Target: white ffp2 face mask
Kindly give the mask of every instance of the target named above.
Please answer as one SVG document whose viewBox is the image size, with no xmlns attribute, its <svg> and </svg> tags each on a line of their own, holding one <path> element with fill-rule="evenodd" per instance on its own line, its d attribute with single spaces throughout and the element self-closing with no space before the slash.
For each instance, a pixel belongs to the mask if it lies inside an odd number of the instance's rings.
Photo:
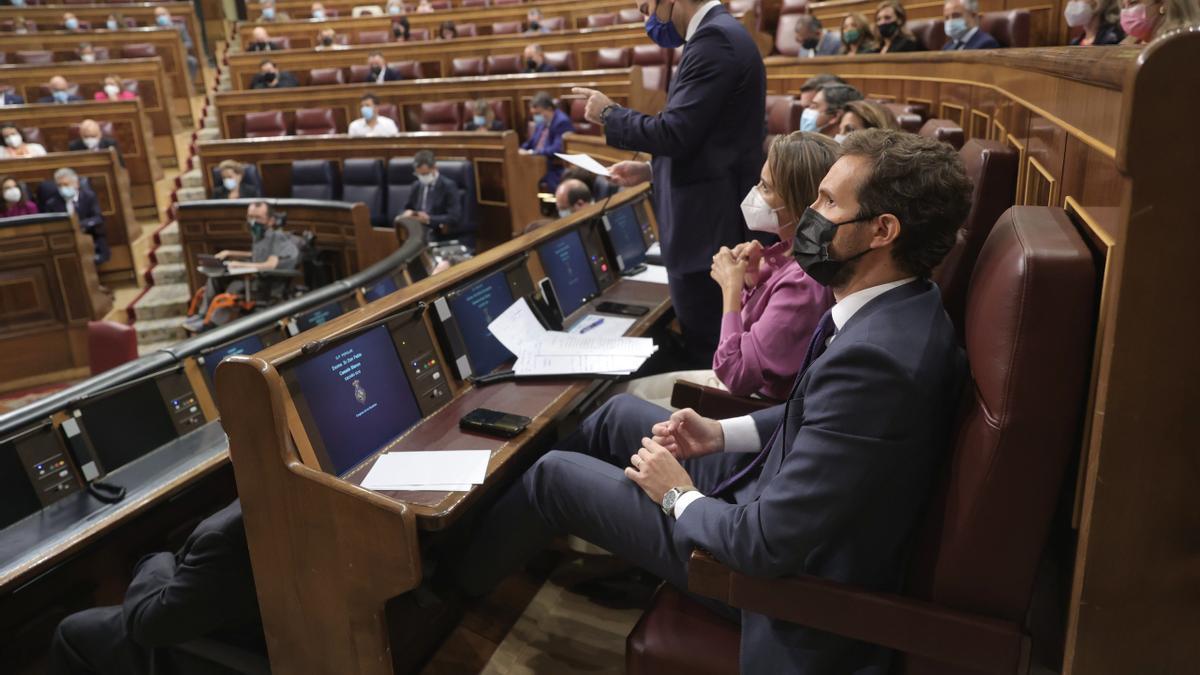
<svg viewBox="0 0 1200 675">
<path fill-rule="evenodd" d="M 19 201 L 21 197 L 21 192 L 19 188 L 15 187 L 11 187 L 3 190 L 3 195 L 6 202 L 11 203 L 15 203 Z"/>
<path fill-rule="evenodd" d="M 779 222 L 778 212 L 782 211 L 785 207 L 773 208 L 769 206 L 758 187 L 754 186 L 749 192 L 742 202 L 741 207 L 745 221 L 750 230 L 774 234 L 778 234 L 781 226 Z"/>
</svg>

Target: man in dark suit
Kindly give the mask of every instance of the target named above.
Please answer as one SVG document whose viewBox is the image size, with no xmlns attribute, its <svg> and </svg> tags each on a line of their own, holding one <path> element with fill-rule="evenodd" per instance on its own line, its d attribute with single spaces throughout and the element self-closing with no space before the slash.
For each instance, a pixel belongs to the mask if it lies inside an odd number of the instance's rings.
<svg viewBox="0 0 1200 675">
<path fill-rule="evenodd" d="M 666 107 L 654 117 L 617 105 L 601 93 L 577 87 L 576 92 L 587 95 L 586 118 L 603 125 L 609 146 L 648 153 L 652 156 L 652 167 L 643 162 L 620 162 L 611 167 L 615 181 L 624 186 L 653 179 L 664 263 L 667 268 L 672 302 L 696 367 L 708 367 L 719 338 L 722 306 L 719 286 L 710 277 L 712 257 L 723 245 L 731 248 L 749 237 L 739 205 L 759 179 L 765 130 L 765 68 L 755 43 L 743 26 L 718 2 L 711 0 L 661 0 L 651 4 L 647 29 L 655 43 L 670 49 L 685 44 L 678 71 L 671 82 Z"/>
<path fill-rule="evenodd" d="M 899 590 L 907 544 L 942 461 L 965 372 L 965 360 L 930 273 L 950 248 L 970 205 L 971 184 L 955 151 L 943 143 L 898 131 L 871 129 L 848 136 L 842 156 L 822 181 L 817 202 L 801 216 L 792 255 L 815 280 L 831 287 L 837 302 L 822 319 L 809 344 L 805 361 L 786 403 L 739 418 L 713 421 L 687 409 L 674 413 L 631 396 L 615 397 L 586 419 L 562 447 L 543 456 L 487 513 L 468 549 L 456 560 L 455 579 L 469 595 L 484 593 L 553 537 L 568 531 L 638 565 L 685 590 L 690 552 L 701 547 L 738 572 L 756 576 L 814 575 L 872 589 Z M 888 672 L 888 650 L 713 603 L 713 608 L 742 622 L 741 669 L 745 673 L 882 674 Z"/>
<path fill-rule="evenodd" d="M 384 55 L 379 51 L 373 51 L 369 54 L 367 62 L 369 69 L 368 82 L 383 83 L 381 82 L 399 81 L 403 79 L 402 75 L 394 69 L 387 67 Z"/>
<path fill-rule="evenodd" d="M 99 265 L 109 260 L 112 255 L 106 241 L 106 232 L 104 219 L 100 209 L 97 196 L 90 187 L 81 183 L 78 176 L 74 170 L 64 167 L 55 171 L 53 184 L 45 180 L 39 190 L 43 197 L 43 212 L 66 212 L 75 214 L 82 231 L 90 235 L 94 243 L 94 262 Z"/>
<path fill-rule="evenodd" d="M 64 77 L 56 75 L 49 80 L 48 85 L 50 91 L 50 95 L 39 98 L 38 103 L 65 103 L 83 101 L 82 97 L 76 94 L 70 93 L 70 85 Z"/>
<path fill-rule="evenodd" d="M 4 90 L 0 92 L 0 106 L 17 105 L 21 105 L 25 103 L 25 99 L 12 91 Z"/>
<path fill-rule="evenodd" d="M 535 43 L 531 43 L 524 48 L 523 52 L 523 56 L 525 68 L 524 73 L 539 73 L 556 72 L 555 68 L 546 62 L 544 50 L 541 44 Z"/>
<path fill-rule="evenodd" d="M 547 171 L 540 181 L 547 192 L 555 192 L 560 181 L 563 169 L 562 162 L 554 155 L 563 151 L 563 134 L 574 131 L 573 125 L 569 117 L 554 105 L 552 97 L 546 92 L 537 92 L 530 103 L 530 111 L 535 123 L 535 128 L 531 136 L 521 146 L 520 153 L 543 155 L 547 161 Z"/>
<path fill-rule="evenodd" d="M 102 151 L 110 147 L 116 149 L 116 155 L 121 166 L 125 165 L 118 144 L 114 138 L 102 135 L 100 126 L 95 120 L 85 119 L 79 126 L 79 138 L 71 140 L 68 145 L 69 151 Z"/>
<path fill-rule="evenodd" d="M 179 553 L 160 552 L 147 555 L 138 564 L 121 606 L 100 607 L 72 614 L 60 623 L 52 641 L 48 671 L 53 675 L 92 673 L 121 673 L 131 675 L 214 672 L 214 666 L 169 647 L 204 637 L 240 648 L 261 656 L 266 652 L 239 500 L 234 502 L 196 526 Z"/>
<path fill-rule="evenodd" d="M 280 72 L 274 62 L 269 59 L 263 59 L 260 63 L 260 73 L 253 77 L 250 85 L 251 89 L 281 88 L 298 87 L 298 82 L 294 76 L 286 72 Z"/>
<path fill-rule="evenodd" d="M 943 46 L 942 50 L 968 50 L 1001 48 L 999 42 L 991 35 L 983 31 L 979 26 L 980 13 L 978 0 L 947 0 L 943 6 L 944 30 L 948 40 Z"/>
<path fill-rule="evenodd" d="M 437 171 L 435 155 L 431 150 L 420 150 L 414 157 L 414 168 L 418 181 L 409 194 L 402 216 L 415 218 L 430 229 L 433 239 L 449 239 L 460 233 L 463 225 L 461 203 L 458 194 L 459 187 L 451 180 L 443 176 Z"/>
</svg>

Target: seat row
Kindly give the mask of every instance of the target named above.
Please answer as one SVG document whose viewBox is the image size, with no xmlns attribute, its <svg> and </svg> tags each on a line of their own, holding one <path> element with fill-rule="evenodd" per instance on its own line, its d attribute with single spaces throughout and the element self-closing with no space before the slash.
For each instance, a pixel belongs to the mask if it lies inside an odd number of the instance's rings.
<svg viewBox="0 0 1200 675">
<path fill-rule="evenodd" d="M 484 57 L 466 57 L 453 59 L 450 76 L 457 77 L 514 74 L 525 72 L 525 63 L 521 54 L 503 54 Z M 371 69 L 366 65 L 352 65 L 347 68 L 317 68 L 308 70 L 308 85 L 317 86 L 369 82 Z M 577 67 L 573 53 L 568 50 L 545 52 L 546 63 L 556 71 L 574 71 Z M 388 67 L 405 79 L 423 79 L 425 75 L 418 60 L 407 60 L 389 63 Z"/>
<path fill-rule="evenodd" d="M 42 65 L 55 63 L 55 52 L 48 50 L 19 50 L 12 53 L 12 63 Z M 118 58 L 148 58 L 158 56 L 157 48 L 151 43 L 130 43 L 122 46 Z M 110 51 L 105 47 L 92 46 L 98 61 L 110 60 L 111 56 Z M 9 54 L 0 50 L 0 64 L 9 63 Z"/>
<path fill-rule="evenodd" d="M 1026 9 L 985 12 L 981 14 L 979 29 L 996 38 L 1002 47 L 1031 47 L 1031 13 Z M 776 27 L 774 47 L 777 53 L 794 56 L 800 52 L 800 46 L 796 41 L 795 28 L 798 19 L 809 12 L 809 0 L 784 0 Z M 915 19 L 907 22 L 906 26 L 917 38 L 919 42 L 926 50 L 939 51 L 947 41 L 942 18 L 929 19 Z M 829 26 L 829 32 L 841 36 L 838 28 Z"/>
<path fill-rule="evenodd" d="M 35 33 L 40 30 L 54 31 L 69 30 L 62 22 L 38 24 L 34 19 L 24 19 L 20 26 L 28 33 Z M 156 27 L 155 22 L 140 22 L 134 17 L 120 17 L 115 19 L 122 28 L 129 28 Z M 13 19 L 0 20 L 0 32 L 14 32 L 17 28 L 17 22 Z M 88 31 L 94 29 L 91 21 L 77 19 L 78 26 L 73 30 L 80 31 Z M 187 25 L 184 18 L 176 16 L 171 19 L 175 25 L 186 29 Z M 95 4 L 80 2 L 65 2 L 62 4 Z M 37 2 L 27 2 L 31 5 L 42 4 Z M 94 28 L 105 28 L 105 25 L 99 25 Z"/>
</svg>

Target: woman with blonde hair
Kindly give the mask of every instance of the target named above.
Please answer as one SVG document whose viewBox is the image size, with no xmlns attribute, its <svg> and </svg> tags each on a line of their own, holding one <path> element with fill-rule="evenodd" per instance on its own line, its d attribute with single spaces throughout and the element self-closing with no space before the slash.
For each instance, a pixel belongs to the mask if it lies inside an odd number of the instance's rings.
<svg viewBox="0 0 1200 675">
<path fill-rule="evenodd" d="M 921 51 L 923 47 L 915 36 L 906 26 L 907 14 L 902 4 L 897 0 L 882 0 L 875 11 L 876 31 L 880 39 L 880 53 L 891 53 Z"/>
<path fill-rule="evenodd" d="M 94 99 L 98 101 L 132 100 L 138 97 L 134 93 L 125 89 L 124 82 L 120 76 L 113 74 L 105 76 L 102 89 L 94 94 Z"/>
<path fill-rule="evenodd" d="M 864 129 L 877 128 L 899 130 L 900 126 L 893 112 L 882 104 L 874 101 L 862 100 L 848 102 L 838 124 L 838 131 L 834 138 L 840 144 L 848 134 Z"/>
<path fill-rule="evenodd" d="M 863 14 L 855 12 L 847 15 L 843 20 L 841 30 L 841 37 L 843 45 L 843 53 L 849 55 L 860 54 L 877 53 L 879 49 L 875 37 L 872 26 Z"/>
</svg>

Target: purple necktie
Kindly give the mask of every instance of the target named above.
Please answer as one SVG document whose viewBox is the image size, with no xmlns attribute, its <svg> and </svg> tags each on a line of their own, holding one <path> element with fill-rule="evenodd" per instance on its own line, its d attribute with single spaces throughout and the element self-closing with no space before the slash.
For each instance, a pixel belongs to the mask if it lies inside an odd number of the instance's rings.
<svg viewBox="0 0 1200 675">
<path fill-rule="evenodd" d="M 837 330 L 832 318 L 831 310 L 827 310 L 821 319 L 811 338 L 803 364 L 797 376 L 792 390 L 785 404 L 785 410 L 781 423 L 776 427 L 768 441 L 764 445 L 752 462 L 719 484 L 712 494 L 717 496 L 735 485 L 745 477 L 758 470 L 765 462 L 773 443 L 785 427 L 788 414 L 788 407 L 802 378 L 809 367 L 826 349 L 828 340 Z"/>
</svg>

